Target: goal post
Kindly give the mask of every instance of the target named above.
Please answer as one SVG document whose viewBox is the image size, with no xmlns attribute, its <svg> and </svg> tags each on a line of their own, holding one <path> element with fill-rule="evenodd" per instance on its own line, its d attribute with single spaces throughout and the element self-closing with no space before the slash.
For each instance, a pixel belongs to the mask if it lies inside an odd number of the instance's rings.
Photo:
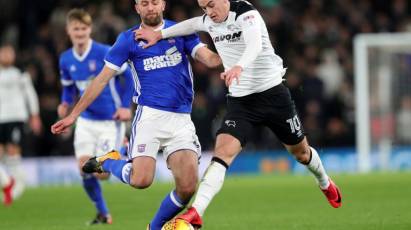
<svg viewBox="0 0 411 230">
<path fill-rule="evenodd" d="M 358 168 L 359 172 L 368 172 L 374 169 L 378 169 L 385 170 L 389 169 L 389 162 L 390 156 L 393 146 L 397 143 L 395 129 L 395 114 L 398 109 L 401 98 L 403 95 L 411 92 L 411 73 L 403 73 L 401 66 L 402 61 L 411 57 L 411 33 L 380 33 L 376 34 L 359 34 L 354 39 L 354 75 L 356 114 L 355 113 L 356 125 L 356 148 L 358 155 Z M 398 77 L 406 75 L 405 78 Z"/>
</svg>

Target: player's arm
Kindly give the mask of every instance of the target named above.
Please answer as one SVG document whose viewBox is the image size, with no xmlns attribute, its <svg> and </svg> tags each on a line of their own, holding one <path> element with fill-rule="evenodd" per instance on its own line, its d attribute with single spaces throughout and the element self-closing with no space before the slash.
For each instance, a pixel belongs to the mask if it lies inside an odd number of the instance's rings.
<svg viewBox="0 0 411 230">
<path fill-rule="evenodd" d="M 57 111 L 59 118 L 63 118 L 63 117 L 67 116 L 70 107 L 74 102 L 74 98 L 75 98 L 77 94 L 77 90 L 75 86 L 74 82 L 71 78 L 69 72 L 65 67 L 65 65 L 62 57 L 60 57 L 59 65 L 61 82 L 62 87 L 61 102 L 58 106 Z"/>
<path fill-rule="evenodd" d="M 110 68 L 106 65 L 98 75 L 93 80 L 89 86 L 88 86 L 83 95 L 74 107 L 70 114 L 68 116 L 54 124 L 51 128 L 51 132 L 55 134 L 59 134 L 65 132 L 75 121 L 80 114 L 82 112 L 93 102 L 102 91 L 109 81 L 117 72 L 117 71 Z"/>
<path fill-rule="evenodd" d="M 124 81 L 119 82 L 119 90 L 121 102 L 121 105 L 117 110 L 113 116 L 113 120 L 114 119 L 122 121 L 127 121 L 131 119 L 131 113 L 130 109 L 133 93 L 134 93 L 133 80 L 132 74 L 129 67 L 127 63 L 124 63 L 120 70 L 118 78 L 119 77 L 120 77 L 124 79 Z"/>
<path fill-rule="evenodd" d="M 42 127 L 42 123 L 39 114 L 39 105 L 38 96 L 34 88 L 30 75 L 26 72 L 22 74 L 24 89 L 24 93 L 29 108 L 30 116 L 29 124 L 34 134 L 39 135 L 41 132 Z"/>
<path fill-rule="evenodd" d="M 144 48 L 150 47 L 158 42 L 156 41 L 163 39 L 171 37 L 183 36 L 192 34 L 201 31 L 206 31 L 203 22 L 203 16 L 198 16 L 200 17 L 195 17 L 181 22 L 160 31 L 155 31 L 150 29 L 142 28 L 134 31 L 136 40 L 140 39 L 148 41 Z"/>
<path fill-rule="evenodd" d="M 204 64 L 208 67 L 210 68 L 214 68 L 220 66 L 222 63 L 222 61 L 219 55 L 216 53 L 212 51 L 205 46 L 198 48 L 195 55 L 195 60 L 196 60 Z"/>
<path fill-rule="evenodd" d="M 256 59 L 258 55 L 262 50 L 262 41 L 261 22 L 259 19 L 260 16 L 258 12 L 253 10 L 238 16 L 237 21 L 241 27 L 244 40 L 246 47 L 242 55 L 239 60 L 232 68 L 225 72 L 221 74 L 221 78 L 225 80 L 227 86 L 230 86 L 234 79 L 236 79 L 238 85 L 240 75 L 242 71 Z"/>
</svg>

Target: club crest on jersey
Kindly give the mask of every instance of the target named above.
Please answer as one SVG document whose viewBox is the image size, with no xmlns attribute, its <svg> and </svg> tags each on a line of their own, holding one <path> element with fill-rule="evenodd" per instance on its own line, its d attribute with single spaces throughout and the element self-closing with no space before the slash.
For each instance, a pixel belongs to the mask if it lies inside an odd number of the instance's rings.
<svg viewBox="0 0 411 230">
<path fill-rule="evenodd" d="M 90 60 L 88 64 L 90 72 L 91 71 L 92 72 L 96 71 L 96 60 Z"/>
<path fill-rule="evenodd" d="M 168 43 L 173 44 L 175 44 L 176 40 L 173 38 L 169 38 L 168 41 Z"/>
<path fill-rule="evenodd" d="M 235 128 L 236 126 L 236 122 L 232 120 L 226 120 L 225 123 L 228 127 L 232 127 Z"/>
<path fill-rule="evenodd" d="M 145 152 L 146 146 L 146 144 L 141 144 L 137 146 L 137 150 L 140 154 L 141 153 Z"/>
<path fill-rule="evenodd" d="M 213 38 L 214 43 L 225 41 L 230 43 L 239 41 L 241 37 L 242 31 L 238 31 L 240 32 L 231 33 L 233 34 L 220 35 Z"/>
</svg>

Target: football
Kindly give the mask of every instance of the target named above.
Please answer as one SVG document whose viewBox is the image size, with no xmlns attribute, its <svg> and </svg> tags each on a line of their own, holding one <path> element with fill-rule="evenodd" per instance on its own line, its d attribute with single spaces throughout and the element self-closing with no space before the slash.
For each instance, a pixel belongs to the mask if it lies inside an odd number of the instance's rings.
<svg viewBox="0 0 411 230">
<path fill-rule="evenodd" d="M 184 220 L 180 219 L 172 219 L 164 224 L 161 230 L 194 230 L 194 228 L 191 224 Z"/>
</svg>

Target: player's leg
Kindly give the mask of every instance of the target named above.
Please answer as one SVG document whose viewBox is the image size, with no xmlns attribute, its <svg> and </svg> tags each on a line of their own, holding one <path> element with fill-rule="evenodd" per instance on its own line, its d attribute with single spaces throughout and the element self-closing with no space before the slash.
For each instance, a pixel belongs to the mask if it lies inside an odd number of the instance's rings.
<svg viewBox="0 0 411 230">
<path fill-rule="evenodd" d="M 24 191 L 25 187 L 25 182 L 26 178 L 25 173 L 22 166 L 22 151 L 21 147 L 23 140 L 24 134 L 23 130 L 24 128 L 24 124 L 20 122 L 14 122 L 6 124 L 7 131 L 7 135 L 5 145 L 5 149 L 4 164 L 8 170 L 10 174 L 15 180 L 15 184 L 13 190 L 13 198 L 17 198 L 21 196 Z"/>
<path fill-rule="evenodd" d="M 3 204 L 6 206 L 12 205 L 11 204 L 13 200 L 12 194 L 12 190 L 14 186 L 14 179 L 9 175 L 8 174 L 2 165 L 0 165 L 0 188 L 2 189 L 3 193 Z"/>
<path fill-rule="evenodd" d="M 267 91 L 263 92 L 258 95 L 258 100 L 264 104 L 258 104 L 261 110 L 266 111 L 266 117 L 265 123 L 276 135 L 284 145 L 288 151 L 294 156 L 297 161 L 306 166 L 309 171 L 314 175 L 321 189 L 329 191 L 326 189 L 331 187 L 333 192 L 332 199 L 339 202 L 339 205 L 333 205 L 333 207 L 339 207 L 341 204 L 340 196 L 333 184 L 330 180 L 323 166 L 320 158 L 317 152 L 314 148 L 310 147 L 305 136 L 303 126 L 300 120 L 294 103 L 291 98 L 290 92 L 284 85 L 280 84 Z M 330 199 L 329 194 L 326 198 Z"/>
<path fill-rule="evenodd" d="M 324 168 L 321 160 L 316 150 L 308 144 L 308 143 L 305 137 L 300 143 L 294 145 L 290 145 L 284 144 L 288 151 L 294 155 L 297 160 L 302 164 L 306 166 L 309 171 L 313 174 L 320 188 L 323 192 L 327 198 L 330 204 L 335 208 L 341 207 L 342 202 L 342 198 L 339 189 L 329 177 L 326 172 Z"/>
<path fill-rule="evenodd" d="M 128 156 L 130 160 L 121 160 L 120 152 L 112 151 L 102 156 L 90 159 L 83 167 L 83 171 L 88 172 L 109 172 L 123 182 L 123 183 L 131 185 L 133 187 L 142 189 L 151 185 L 154 177 L 156 161 L 155 160 L 159 149 L 160 143 L 157 137 L 157 129 L 160 122 L 156 120 L 156 116 L 152 113 L 153 111 L 149 109 L 145 109 L 144 113 L 142 112 L 143 108 L 142 106 L 138 106 L 133 122 L 128 150 Z"/>
<path fill-rule="evenodd" d="M 192 205 L 200 216 L 203 216 L 206 209 L 215 195 L 220 191 L 223 185 L 225 177 L 226 171 L 231 163 L 240 152 L 242 148 L 241 143 L 238 139 L 233 136 L 229 134 L 222 133 L 217 136 L 215 147 L 214 155 L 204 175 L 200 184 L 194 201 Z"/>
<path fill-rule="evenodd" d="M 181 211 L 183 210 L 186 205 L 190 200 L 194 193 L 197 185 L 198 177 L 198 157 L 197 153 L 190 150 L 181 150 L 173 153 L 167 158 L 168 166 L 172 172 L 175 180 L 176 188 L 171 191 L 163 200 L 156 214 L 150 224 L 150 230 L 160 230 L 165 223 L 170 220 Z"/>
<path fill-rule="evenodd" d="M 112 219 L 110 214 L 105 200 L 103 196 L 102 189 L 98 178 L 95 174 L 91 173 L 84 173 L 81 169 L 82 165 L 88 160 L 94 156 L 96 152 L 96 146 L 98 141 L 99 125 L 98 123 L 83 118 L 79 118 L 76 127 L 74 135 L 74 146 L 75 154 L 79 167 L 79 171 L 82 178 L 82 185 L 84 190 L 88 196 L 90 200 L 94 205 L 97 213 L 95 218 L 88 224 L 101 224 L 99 223 L 112 224 Z"/>
</svg>

